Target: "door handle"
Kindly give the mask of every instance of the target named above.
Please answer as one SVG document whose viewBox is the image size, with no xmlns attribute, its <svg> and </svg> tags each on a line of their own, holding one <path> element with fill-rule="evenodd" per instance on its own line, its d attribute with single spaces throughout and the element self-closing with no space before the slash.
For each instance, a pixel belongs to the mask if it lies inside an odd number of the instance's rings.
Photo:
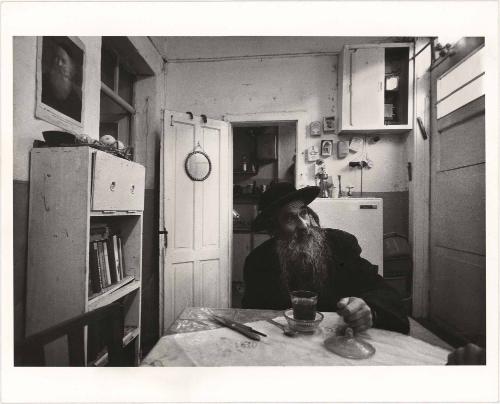
<svg viewBox="0 0 500 404">
<path fill-rule="evenodd" d="M 360 204 L 360 209 L 377 209 L 377 205 L 375 204 L 362 204 L 361 206 Z"/>
<path fill-rule="evenodd" d="M 168 246 L 168 231 L 167 231 L 164 226 L 164 230 L 161 230 L 157 233 L 160 235 L 164 235 L 164 247 L 167 248 Z"/>
</svg>

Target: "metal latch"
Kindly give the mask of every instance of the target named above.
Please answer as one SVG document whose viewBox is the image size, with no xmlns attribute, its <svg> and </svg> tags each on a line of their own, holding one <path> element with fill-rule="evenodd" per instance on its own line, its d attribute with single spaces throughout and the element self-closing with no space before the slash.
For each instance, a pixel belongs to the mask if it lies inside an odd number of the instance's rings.
<svg viewBox="0 0 500 404">
<path fill-rule="evenodd" d="M 363 204 L 365 205 L 360 205 L 360 209 L 377 209 L 377 205 L 375 204 Z"/>
<path fill-rule="evenodd" d="M 167 248 L 168 246 L 168 232 L 164 226 L 164 230 L 160 230 L 157 234 L 164 235 L 164 247 Z"/>
</svg>

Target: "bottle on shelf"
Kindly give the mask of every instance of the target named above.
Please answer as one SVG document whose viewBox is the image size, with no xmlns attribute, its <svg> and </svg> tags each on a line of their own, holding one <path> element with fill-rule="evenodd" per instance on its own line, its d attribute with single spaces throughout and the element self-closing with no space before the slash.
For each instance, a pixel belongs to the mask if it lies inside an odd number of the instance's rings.
<svg viewBox="0 0 500 404">
<path fill-rule="evenodd" d="M 248 170 L 248 159 L 246 155 L 243 155 L 241 159 L 241 168 L 242 172 L 247 172 Z"/>
</svg>

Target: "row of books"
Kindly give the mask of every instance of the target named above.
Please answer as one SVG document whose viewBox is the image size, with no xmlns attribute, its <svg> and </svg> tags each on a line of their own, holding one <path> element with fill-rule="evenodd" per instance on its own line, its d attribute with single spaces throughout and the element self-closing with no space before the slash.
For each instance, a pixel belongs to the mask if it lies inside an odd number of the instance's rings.
<svg viewBox="0 0 500 404">
<path fill-rule="evenodd" d="M 122 242 L 121 236 L 117 234 L 110 234 L 109 229 L 106 225 L 106 228 L 99 228 L 98 230 L 91 228 L 90 241 L 89 270 L 89 295 L 100 293 L 106 288 L 121 281 L 126 275 L 124 265 Z"/>
</svg>

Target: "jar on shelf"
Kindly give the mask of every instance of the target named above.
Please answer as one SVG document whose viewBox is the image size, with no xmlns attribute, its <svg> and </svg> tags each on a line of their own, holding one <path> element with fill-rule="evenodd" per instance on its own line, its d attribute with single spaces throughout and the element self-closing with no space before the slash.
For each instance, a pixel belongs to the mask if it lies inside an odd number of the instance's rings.
<svg viewBox="0 0 500 404">
<path fill-rule="evenodd" d="M 248 159 L 246 155 L 243 155 L 241 159 L 241 168 L 242 172 L 247 172 L 248 168 Z"/>
</svg>

